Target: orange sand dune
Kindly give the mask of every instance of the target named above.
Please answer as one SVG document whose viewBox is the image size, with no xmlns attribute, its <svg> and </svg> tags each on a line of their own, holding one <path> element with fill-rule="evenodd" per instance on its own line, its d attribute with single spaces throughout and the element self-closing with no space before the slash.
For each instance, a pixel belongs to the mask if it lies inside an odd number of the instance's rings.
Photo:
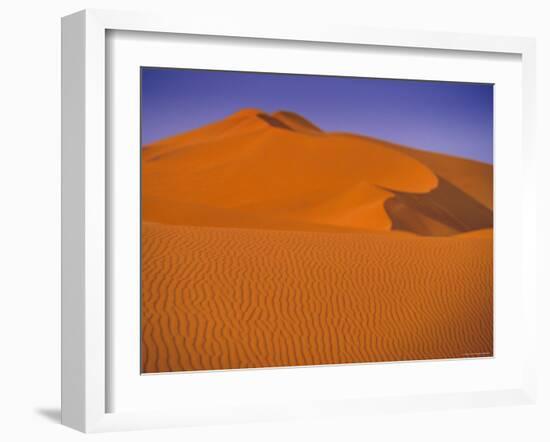
<svg viewBox="0 0 550 442">
<path fill-rule="evenodd" d="M 171 371 L 328 364 L 341 363 L 488 356 L 492 354 L 492 241 L 485 236 L 464 238 L 432 238 L 387 234 L 306 232 L 179 226 L 143 223 L 143 311 L 142 370 L 147 373 Z"/>
<path fill-rule="evenodd" d="M 404 230 L 423 235 L 446 235 L 492 227 L 492 174 L 487 173 L 492 167 L 480 163 L 405 148 L 379 140 L 347 134 L 325 133 L 299 115 L 281 111 L 269 116 L 253 108 L 239 112 L 221 121 L 196 130 L 161 141 L 143 149 L 142 178 L 144 220 L 164 223 L 223 226 L 220 219 L 213 223 L 207 217 L 198 222 L 189 220 L 196 217 L 192 208 L 197 206 L 220 211 L 229 209 L 238 215 L 244 226 L 262 228 L 279 228 L 273 220 L 279 220 L 281 230 L 295 223 L 302 230 L 307 226 L 312 230 L 326 230 L 326 226 L 374 231 Z M 227 227 L 240 227 L 239 222 L 228 222 Z"/>
<path fill-rule="evenodd" d="M 171 371 L 487 356 L 492 355 L 492 225 L 492 165 L 409 148 L 367 137 L 341 133 L 327 133 L 296 113 L 282 111 L 271 114 L 247 108 L 219 122 L 160 141 L 142 149 L 142 371 L 147 373 Z"/>
</svg>

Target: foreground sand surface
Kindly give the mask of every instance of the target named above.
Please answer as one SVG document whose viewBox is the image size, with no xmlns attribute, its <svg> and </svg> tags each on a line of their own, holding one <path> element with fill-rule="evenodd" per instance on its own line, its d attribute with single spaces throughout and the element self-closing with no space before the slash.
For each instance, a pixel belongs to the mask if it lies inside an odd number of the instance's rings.
<svg viewBox="0 0 550 442">
<path fill-rule="evenodd" d="M 484 235 L 461 238 L 425 238 L 364 233 L 357 234 L 169 226 L 146 222 L 143 227 L 143 371 L 149 372 L 341 363 L 351 362 L 429 359 L 488 355 L 492 354 L 492 305 L 491 236 Z"/>
<path fill-rule="evenodd" d="M 284 112 L 268 115 L 256 110 L 246 110 L 204 128 L 164 140 L 142 150 L 142 371 L 146 373 L 177 371 L 492 356 L 493 349 L 492 166 L 477 162 L 408 148 L 365 137 L 326 133 L 295 113 Z"/>
</svg>

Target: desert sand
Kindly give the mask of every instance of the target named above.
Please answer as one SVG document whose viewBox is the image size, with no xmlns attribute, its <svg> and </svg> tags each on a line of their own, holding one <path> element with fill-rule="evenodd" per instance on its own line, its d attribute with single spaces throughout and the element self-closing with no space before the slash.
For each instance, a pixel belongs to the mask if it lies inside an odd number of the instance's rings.
<svg viewBox="0 0 550 442">
<path fill-rule="evenodd" d="M 266 113 L 247 108 L 216 123 L 154 143 L 142 149 L 142 373 L 178 371 L 491 356 L 493 350 L 492 253 L 492 165 L 414 149 L 367 137 L 342 133 L 327 133 L 293 112 Z"/>
</svg>

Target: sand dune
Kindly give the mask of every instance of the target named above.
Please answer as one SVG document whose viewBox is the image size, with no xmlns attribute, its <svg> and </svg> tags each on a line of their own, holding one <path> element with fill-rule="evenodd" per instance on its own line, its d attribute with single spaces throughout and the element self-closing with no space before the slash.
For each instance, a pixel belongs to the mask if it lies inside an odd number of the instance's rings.
<svg viewBox="0 0 550 442">
<path fill-rule="evenodd" d="M 492 174 L 490 165 L 405 148 L 379 140 L 347 134 L 325 133 L 299 115 L 283 112 L 268 115 L 252 108 L 238 112 L 226 119 L 194 131 L 161 141 L 143 150 L 142 182 L 144 220 L 165 223 L 222 226 L 219 219 L 213 224 L 207 216 L 198 223 L 193 208 L 199 206 L 218 210 L 231 209 L 247 227 L 277 227 L 272 220 L 280 220 L 282 230 L 294 223 L 316 230 L 327 230 L 319 225 L 375 231 L 404 230 L 423 235 L 445 235 L 492 226 Z M 239 227 L 240 223 L 228 222 L 227 227 Z"/>
<path fill-rule="evenodd" d="M 364 362 L 492 355 L 492 249 L 490 237 L 440 238 L 364 233 L 291 232 L 285 231 L 178 226 L 143 223 L 143 314 L 142 369 L 146 373 L 171 371 Z"/>
<path fill-rule="evenodd" d="M 484 356 L 492 355 L 492 165 L 409 148 L 367 137 L 341 133 L 327 133 L 296 113 L 281 111 L 270 115 L 256 109 L 246 109 L 210 125 L 160 141 L 142 149 L 142 370 L 147 373 L 171 371 Z"/>
</svg>

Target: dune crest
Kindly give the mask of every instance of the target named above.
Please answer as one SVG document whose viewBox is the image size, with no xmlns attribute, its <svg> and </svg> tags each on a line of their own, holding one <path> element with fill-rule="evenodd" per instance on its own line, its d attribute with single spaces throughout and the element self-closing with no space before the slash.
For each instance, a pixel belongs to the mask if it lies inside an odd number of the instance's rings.
<svg viewBox="0 0 550 442">
<path fill-rule="evenodd" d="M 273 114 L 273 118 L 285 124 L 291 129 L 297 131 L 316 134 L 324 132 L 322 130 L 311 122 L 300 115 L 293 112 L 287 111 L 278 111 Z"/>
</svg>

